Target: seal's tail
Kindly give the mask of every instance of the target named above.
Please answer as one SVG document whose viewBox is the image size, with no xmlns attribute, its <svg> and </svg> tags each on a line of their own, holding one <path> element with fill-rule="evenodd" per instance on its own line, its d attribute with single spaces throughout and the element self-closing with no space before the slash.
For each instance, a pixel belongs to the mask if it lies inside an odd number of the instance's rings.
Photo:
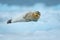
<svg viewBox="0 0 60 40">
<path fill-rule="evenodd" d="M 13 20 L 11 19 L 7 21 L 7 24 L 12 23 L 11 21 Z"/>
</svg>

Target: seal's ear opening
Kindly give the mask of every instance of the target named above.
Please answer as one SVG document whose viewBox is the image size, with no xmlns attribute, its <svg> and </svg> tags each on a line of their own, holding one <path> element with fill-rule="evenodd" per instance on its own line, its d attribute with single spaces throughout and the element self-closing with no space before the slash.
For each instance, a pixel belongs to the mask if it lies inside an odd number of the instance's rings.
<svg viewBox="0 0 60 40">
<path fill-rule="evenodd" d="M 7 24 L 11 23 L 12 19 L 11 19 L 7 21 Z"/>
</svg>

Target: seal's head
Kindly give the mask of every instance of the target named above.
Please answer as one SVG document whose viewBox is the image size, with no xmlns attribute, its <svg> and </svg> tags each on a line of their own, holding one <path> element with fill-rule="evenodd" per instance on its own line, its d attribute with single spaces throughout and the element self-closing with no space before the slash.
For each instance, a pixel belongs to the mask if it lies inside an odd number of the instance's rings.
<svg viewBox="0 0 60 40">
<path fill-rule="evenodd" d="M 32 15 L 34 19 L 39 19 L 41 14 L 40 13 L 39 11 L 35 11 L 35 13 L 34 11 Z"/>
</svg>

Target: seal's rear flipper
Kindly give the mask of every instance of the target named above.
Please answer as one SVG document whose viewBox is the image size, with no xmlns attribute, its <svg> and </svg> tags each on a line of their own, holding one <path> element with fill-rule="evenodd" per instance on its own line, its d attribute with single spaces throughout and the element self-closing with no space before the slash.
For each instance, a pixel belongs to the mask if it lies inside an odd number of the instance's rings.
<svg viewBox="0 0 60 40">
<path fill-rule="evenodd" d="M 11 19 L 7 21 L 7 24 L 11 23 L 12 19 Z"/>
</svg>

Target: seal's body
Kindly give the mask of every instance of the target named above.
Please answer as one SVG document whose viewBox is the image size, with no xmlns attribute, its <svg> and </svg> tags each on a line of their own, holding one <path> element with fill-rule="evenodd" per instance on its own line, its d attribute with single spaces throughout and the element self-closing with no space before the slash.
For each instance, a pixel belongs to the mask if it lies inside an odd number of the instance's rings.
<svg viewBox="0 0 60 40">
<path fill-rule="evenodd" d="M 39 19 L 41 14 L 40 13 L 39 11 L 34 11 L 36 12 L 31 12 L 25 13 L 25 14 L 15 18 L 8 20 L 7 23 L 11 23 L 20 22 L 26 22 L 35 21 L 35 22 L 39 20 L 37 19 Z"/>
</svg>

